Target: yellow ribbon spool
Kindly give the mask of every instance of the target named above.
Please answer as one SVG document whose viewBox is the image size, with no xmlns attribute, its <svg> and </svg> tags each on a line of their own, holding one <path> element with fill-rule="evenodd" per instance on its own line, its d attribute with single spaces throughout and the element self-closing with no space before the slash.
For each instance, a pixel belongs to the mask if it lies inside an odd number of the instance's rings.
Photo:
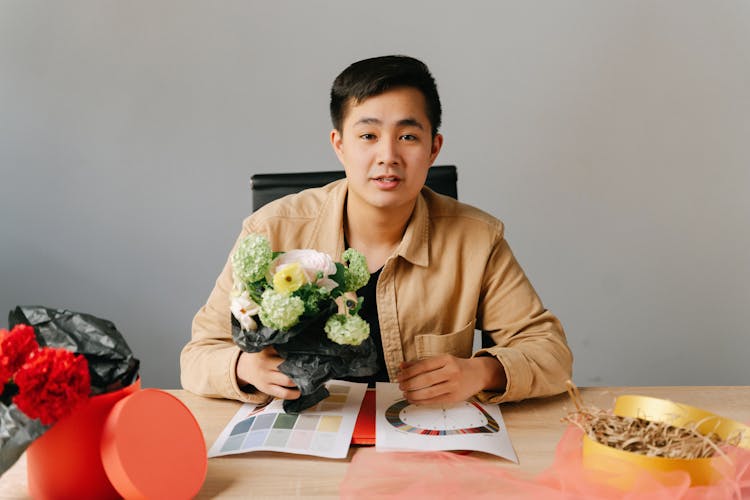
<svg viewBox="0 0 750 500">
<path fill-rule="evenodd" d="M 690 475 L 691 485 L 709 485 L 733 473 L 733 465 L 720 457 L 691 459 L 679 459 L 660 457 L 650 457 L 640 454 L 617 449 L 601 444 L 584 434 L 583 441 L 583 463 L 586 468 L 608 473 L 604 478 L 608 484 L 627 490 L 636 478 L 639 468 L 660 472 L 685 471 Z M 750 427 L 735 421 L 727 419 L 701 409 L 661 399 L 642 396 L 627 395 L 618 397 L 613 411 L 615 415 L 665 423 L 678 427 L 684 427 L 697 424 L 696 430 L 704 435 L 713 432 L 725 440 L 740 434 L 741 438 L 739 446 L 750 449 Z M 658 477 L 659 480 L 668 480 L 663 477 Z"/>
</svg>

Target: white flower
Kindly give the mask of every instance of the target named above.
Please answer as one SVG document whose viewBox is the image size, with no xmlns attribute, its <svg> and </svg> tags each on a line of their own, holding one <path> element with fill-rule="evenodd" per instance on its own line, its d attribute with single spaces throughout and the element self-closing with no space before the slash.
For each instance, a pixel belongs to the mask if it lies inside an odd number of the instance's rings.
<svg viewBox="0 0 750 500">
<path fill-rule="evenodd" d="M 315 281 L 318 273 L 322 273 L 323 277 L 315 283 L 319 286 L 330 287 L 332 280 L 326 280 L 326 277 L 336 273 L 336 266 L 331 257 L 325 253 L 310 249 L 296 249 L 284 253 L 272 261 L 269 267 L 269 272 L 270 276 L 274 276 L 282 267 L 296 262 L 300 264 L 310 282 Z M 335 288 L 339 284 L 335 284 L 331 289 Z"/>
<path fill-rule="evenodd" d="M 235 275 L 233 280 L 233 284 L 230 293 L 230 297 L 236 297 L 240 295 L 247 290 L 246 284 Z"/>
<path fill-rule="evenodd" d="M 257 325 L 253 318 L 253 316 L 259 313 L 260 308 L 249 296 L 247 290 L 238 295 L 232 296 L 230 308 L 231 312 L 240 324 L 243 330 L 248 331 L 257 329 Z"/>
<path fill-rule="evenodd" d="M 327 290 L 329 293 L 339 286 L 337 282 L 327 277 L 323 277 L 316 282 L 316 285 Z"/>
</svg>

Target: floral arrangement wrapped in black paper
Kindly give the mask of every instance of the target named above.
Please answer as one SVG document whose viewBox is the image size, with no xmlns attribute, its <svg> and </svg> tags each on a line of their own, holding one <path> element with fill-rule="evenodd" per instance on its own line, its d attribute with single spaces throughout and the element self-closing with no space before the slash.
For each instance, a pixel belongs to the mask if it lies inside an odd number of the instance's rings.
<svg viewBox="0 0 750 500">
<path fill-rule="evenodd" d="M 245 352 L 258 352 L 268 346 L 273 346 L 284 360 L 278 369 L 293 380 L 301 392 L 301 398 L 294 400 L 284 400 L 283 407 L 286 412 L 297 413 L 316 404 L 329 395 L 323 383 L 332 378 L 369 376 L 377 371 L 375 344 L 369 335 L 369 325 L 358 314 L 363 298 L 357 298 L 355 292 L 367 283 L 370 277 L 365 257 L 354 249 L 348 249 L 342 254 L 343 263 L 335 261 L 327 254 L 310 249 L 303 249 L 272 253 L 268 240 L 262 235 L 253 233 L 243 239 L 232 256 L 234 284 L 231 297 L 232 335 L 234 342 Z"/>
<path fill-rule="evenodd" d="M 40 437 L 57 422 L 69 415 L 89 397 L 114 391 L 130 385 L 137 379 L 139 364 L 121 334 L 111 322 L 90 315 L 64 310 L 57 310 L 39 306 L 18 306 L 9 313 L 9 330 L 0 329 L 0 475 L 12 466 L 31 443 Z"/>
</svg>

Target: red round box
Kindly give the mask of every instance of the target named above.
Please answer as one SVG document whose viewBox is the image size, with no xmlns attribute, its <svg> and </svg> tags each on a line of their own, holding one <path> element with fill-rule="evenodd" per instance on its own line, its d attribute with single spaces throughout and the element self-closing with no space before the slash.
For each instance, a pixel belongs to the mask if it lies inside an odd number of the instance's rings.
<svg viewBox="0 0 750 500">
<path fill-rule="evenodd" d="M 154 389 L 140 389 L 140 379 L 130 386 L 113 392 L 91 397 L 72 414 L 56 423 L 27 449 L 27 471 L 30 496 L 38 499 L 135 498 L 163 498 L 167 491 L 169 498 L 189 498 L 196 495 L 205 478 L 207 467 L 207 453 L 202 433 L 193 416 L 181 401 L 166 392 Z"/>
</svg>

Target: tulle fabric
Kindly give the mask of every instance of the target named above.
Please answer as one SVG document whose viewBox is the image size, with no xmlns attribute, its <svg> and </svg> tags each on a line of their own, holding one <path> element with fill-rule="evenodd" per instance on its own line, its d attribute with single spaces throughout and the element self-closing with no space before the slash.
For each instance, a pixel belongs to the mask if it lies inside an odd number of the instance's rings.
<svg viewBox="0 0 750 500">
<path fill-rule="evenodd" d="M 553 464 L 535 478 L 480 458 L 448 452 L 377 452 L 374 448 L 360 449 L 353 458 L 340 489 L 341 497 L 345 499 L 376 498 L 535 498 L 556 500 L 587 499 L 608 499 L 627 500 L 631 499 L 662 500 L 737 499 L 750 498 L 750 451 L 734 448 L 727 452 L 734 463 L 734 475 L 728 476 L 709 486 L 691 486 L 686 472 L 650 472 L 619 461 L 605 464 L 610 473 L 593 472 L 582 467 L 581 453 L 582 433 L 577 427 L 569 426 L 557 446 Z M 632 485 L 626 492 L 607 483 L 624 475 Z"/>
</svg>

